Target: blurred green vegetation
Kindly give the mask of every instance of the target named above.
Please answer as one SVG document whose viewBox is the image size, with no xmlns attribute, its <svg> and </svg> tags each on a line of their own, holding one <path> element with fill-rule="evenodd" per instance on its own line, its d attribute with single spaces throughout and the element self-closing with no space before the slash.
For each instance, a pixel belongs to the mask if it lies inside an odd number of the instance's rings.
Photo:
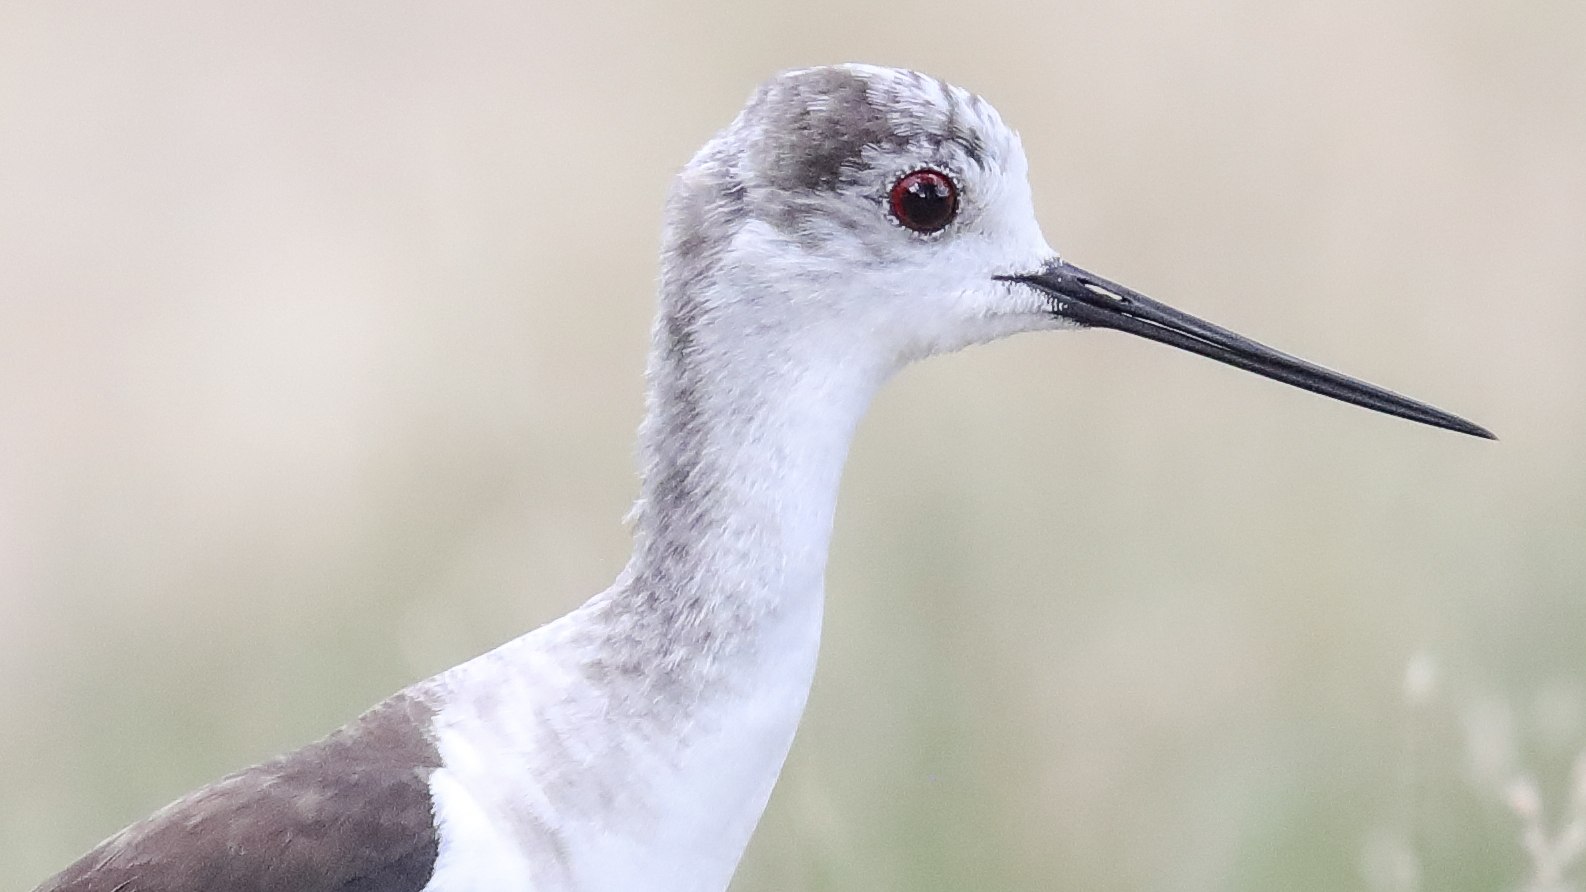
<svg viewBox="0 0 1586 892">
<path fill-rule="evenodd" d="M 605 586 L 623 562 L 660 210 L 668 178 L 772 71 L 853 59 L 918 68 L 983 93 L 1024 136 L 1047 239 L 1079 263 L 1239 331 L 1474 418 L 1504 438 L 1489 444 L 1382 418 L 1108 332 L 1024 337 L 910 369 L 883 394 L 853 448 L 833 547 L 824 658 L 801 736 L 734 890 L 1505 890 L 1584 880 L 1567 825 L 1586 812 L 1586 470 L 1586 5 L 1402 0 L 1288 6 L 1239 2 L 656 4 L 55 4 L 22 0 L 0 8 L 0 730 L 0 876 L 24 891 L 112 831 L 204 781 L 319 736 L 390 692 L 552 618 Z"/>
</svg>

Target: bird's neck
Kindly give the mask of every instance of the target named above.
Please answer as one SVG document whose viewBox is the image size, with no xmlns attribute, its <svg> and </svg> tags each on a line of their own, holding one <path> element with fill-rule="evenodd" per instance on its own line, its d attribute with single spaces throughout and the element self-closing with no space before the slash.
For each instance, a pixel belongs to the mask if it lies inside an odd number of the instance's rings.
<svg viewBox="0 0 1586 892">
<path fill-rule="evenodd" d="M 640 888 L 678 892 L 725 888 L 771 793 L 806 704 L 819 645 L 825 563 L 842 466 L 859 419 L 890 369 L 862 347 L 863 332 L 803 328 L 721 317 L 746 304 L 740 299 L 698 314 L 663 308 L 651 362 L 649 412 L 641 434 L 643 486 L 634 514 L 635 554 L 615 584 L 574 612 L 451 672 L 442 679 L 454 699 L 438 719 L 440 750 L 447 761 L 436 806 L 442 825 L 466 822 L 473 806 L 529 815 L 517 837 L 454 856 L 470 863 L 513 863 L 543 889 L 609 890 Z"/>
<path fill-rule="evenodd" d="M 647 641 L 647 666 L 673 666 L 707 685 L 715 678 L 753 679 L 756 666 L 776 671 L 775 663 L 793 658 L 813 670 L 828 549 L 842 468 L 857 424 L 889 369 L 859 360 L 864 350 L 847 350 L 837 333 L 754 328 L 726 320 L 663 318 L 657 327 L 648 415 L 641 432 L 643 486 L 634 513 L 635 550 L 631 562 L 610 595 L 610 607 L 622 616 L 624 642 Z"/>
</svg>

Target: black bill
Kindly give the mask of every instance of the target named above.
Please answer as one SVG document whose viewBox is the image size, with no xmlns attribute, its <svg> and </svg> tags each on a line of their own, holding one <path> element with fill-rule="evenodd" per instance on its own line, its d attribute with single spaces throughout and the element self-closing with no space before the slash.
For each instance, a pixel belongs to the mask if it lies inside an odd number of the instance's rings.
<svg viewBox="0 0 1586 892">
<path fill-rule="evenodd" d="M 1039 272 L 998 278 L 1030 285 L 1048 294 L 1055 314 L 1086 326 L 1115 329 L 1157 341 L 1323 395 L 1391 415 L 1487 439 L 1497 438 L 1485 428 L 1426 404 L 1290 356 L 1168 306 L 1058 259 Z"/>
</svg>

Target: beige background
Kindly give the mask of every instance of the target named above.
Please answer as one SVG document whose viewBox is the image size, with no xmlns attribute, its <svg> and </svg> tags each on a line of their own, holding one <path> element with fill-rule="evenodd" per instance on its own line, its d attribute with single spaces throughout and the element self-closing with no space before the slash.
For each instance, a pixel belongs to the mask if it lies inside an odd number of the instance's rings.
<svg viewBox="0 0 1586 892">
<path fill-rule="evenodd" d="M 668 178 L 766 76 L 783 67 L 853 59 L 916 67 L 983 93 L 1024 136 L 1047 238 L 1078 263 L 1274 345 L 1468 415 L 1505 438 L 1496 445 L 1386 419 L 1110 332 L 1025 337 L 911 369 L 883 394 L 856 441 L 838 514 L 823 661 L 801 736 L 735 890 L 1509 890 L 1525 887 L 1550 853 L 1520 846 L 1526 819 L 1541 810 L 1545 844 L 1570 813 L 1570 766 L 1586 741 L 1586 6 L 1574 0 L 1345 0 L 1333 3 L 1194 2 L 685 4 L 10 2 L 0 14 L 0 877 L 23 891 L 118 827 L 219 774 L 315 738 L 388 693 L 555 616 L 604 586 L 622 563 L 661 203 Z"/>
</svg>

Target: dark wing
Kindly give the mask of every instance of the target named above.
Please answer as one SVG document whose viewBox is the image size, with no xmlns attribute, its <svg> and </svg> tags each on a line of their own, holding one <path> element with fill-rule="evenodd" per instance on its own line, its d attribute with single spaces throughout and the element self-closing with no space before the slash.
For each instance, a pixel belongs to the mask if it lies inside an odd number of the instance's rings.
<svg viewBox="0 0 1586 892">
<path fill-rule="evenodd" d="M 177 801 L 115 835 L 38 888 L 35 892 L 419 892 L 430 879 L 438 849 L 427 779 L 440 760 L 428 732 L 432 708 L 416 695 L 399 694 L 330 736 L 300 750 L 234 774 Z"/>
</svg>

